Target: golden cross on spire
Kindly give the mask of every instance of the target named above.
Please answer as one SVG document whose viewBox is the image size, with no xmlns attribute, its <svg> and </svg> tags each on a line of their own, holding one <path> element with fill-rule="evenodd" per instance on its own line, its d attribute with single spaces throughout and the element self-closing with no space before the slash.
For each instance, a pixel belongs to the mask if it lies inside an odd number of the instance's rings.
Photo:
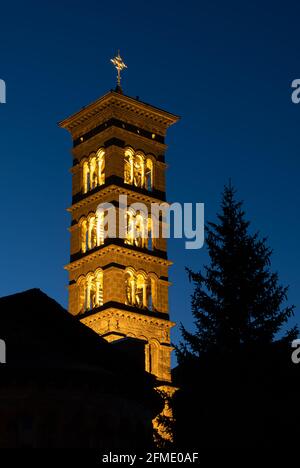
<svg viewBox="0 0 300 468">
<path fill-rule="evenodd" d="M 123 61 L 123 60 L 120 55 L 120 51 L 118 49 L 118 55 L 112 59 L 110 60 L 113 64 L 117 70 L 117 84 L 120 89 L 121 87 L 121 71 L 125 68 L 127 68 L 127 66 Z"/>
</svg>

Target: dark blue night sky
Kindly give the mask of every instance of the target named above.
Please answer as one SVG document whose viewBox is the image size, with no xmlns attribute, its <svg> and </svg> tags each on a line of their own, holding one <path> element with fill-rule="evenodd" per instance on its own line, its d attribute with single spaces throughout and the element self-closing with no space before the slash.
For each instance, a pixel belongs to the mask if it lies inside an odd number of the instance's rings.
<svg viewBox="0 0 300 468">
<path fill-rule="evenodd" d="M 183 202 L 204 202 L 206 220 L 214 219 L 224 184 L 231 178 L 245 207 L 253 228 L 268 236 L 270 246 L 274 249 L 273 269 L 278 270 L 282 282 L 290 285 L 289 301 L 299 306 L 299 292 L 300 106 L 291 102 L 291 81 L 300 77 L 300 2 L 162 1 L 143 2 L 131 1 L 30 1 L 1 3 L 0 56 L 0 78 L 7 82 L 7 103 L 0 106 L 1 206 L 1 250 L 0 295 L 6 295 L 37 286 L 63 305 L 67 305 L 67 273 L 62 267 L 69 261 L 69 216 L 65 209 L 71 204 L 71 176 L 68 170 L 71 165 L 71 140 L 69 134 L 56 126 L 58 122 L 115 87 L 115 71 L 109 61 L 119 48 L 128 68 L 124 73 L 123 86 L 125 94 L 136 97 L 181 116 L 181 121 L 168 131 L 168 200 Z M 184 267 L 201 268 L 207 259 L 205 248 L 197 251 L 185 250 L 183 240 L 171 240 L 169 244 L 169 258 L 175 261 L 169 276 L 174 285 L 170 290 L 170 310 L 172 319 L 190 325 L 190 288 Z M 294 318 L 300 323 L 299 311 Z"/>
</svg>

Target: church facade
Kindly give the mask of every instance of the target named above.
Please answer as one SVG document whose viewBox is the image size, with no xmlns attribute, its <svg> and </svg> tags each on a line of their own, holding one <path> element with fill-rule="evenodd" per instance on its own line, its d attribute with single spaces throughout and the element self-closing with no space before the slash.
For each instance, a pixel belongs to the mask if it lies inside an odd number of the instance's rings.
<svg viewBox="0 0 300 468">
<path fill-rule="evenodd" d="M 60 126 L 71 133 L 73 143 L 72 190 L 72 204 L 68 210 L 71 215 L 71 249 L 70 262 L 66 267 L 69 273 L 69 312 L 110 342 L 127 337 L 139 339 L 145 343 L 145 370 L 154 375 L 157 380 L 157 386 L 171 384 L 171 358 L 170 329 L 175 323 L 170 322 L 168 300 L 168 269 L 171 264 L 167 256 L 167 244 L 161 233 L 162 217 L 158 221 L 160 227 L 158 236 L 153 234 L 153 219 L 139 208 L 142 202 L 151 213 L 151 204 L 166 202 L 165 173 L 166 169 L 165 156 L 166 149 L 165 138 L 168 127 L 178 120 L 177 116 L 123 94 L 119 83 L 117 88 L 61 122 Z M 112 237 L 107 236 L 107 222 L 104 211 L 99 212 L 98 206 L 105 203 L 112 205 L 117 215 L 117 232 L 119 232 L 120 219 L 124 221 L 125 235 Z M 127 202 L 126 206 L 122 205 L 124 198 Z"/>
</svg>

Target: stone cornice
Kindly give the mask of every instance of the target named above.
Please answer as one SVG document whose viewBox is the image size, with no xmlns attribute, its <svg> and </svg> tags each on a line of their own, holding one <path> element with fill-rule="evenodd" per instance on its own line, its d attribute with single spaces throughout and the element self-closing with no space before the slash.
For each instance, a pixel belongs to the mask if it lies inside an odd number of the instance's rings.
<svg viewBox="0 0 300 468">
<path fill-rule="evenodd" d="M 114 308 L 110 308 L 103 310 L 87 316 L 80 319 L 81 322 L 90 327 L 90 324 L 99 320 L 102 320 L 106 318 L 117 317 L 124 317 L 127 319 L 135 320 L 146 323 L 160 326 L 164 328 L 169 329 L 176 325 L 176 323 L 171 321 L 167 319 L 163 319 L 149 316 L 151 315 L 146 315 L 118 309 Z"/>
<path fill-rule="evenodd" d="M 153 126 L 159 127 L 165 131 L 171 125 L 179 120 L 179 116 L 175 115 L 146 103 L 122 94 L 112 91 L 111 91 L 66 119 L 59 122 L 59 126 L 68 130 L 73 135 L 78 132 L 79 128 L 88 127 L 91 120 L 94 120 L 95 116 L 100 114 L 104 115 L 109 108 L 114 109 L 118 109 L 125 112 L 129 120 L 136 118 L 141 118 L 145 121 L 152 122 Z"/>
<path fill-rule="evenodd" d="M 128 248 L 115 245 L 111 245 L 105 246 L 94 252 L 70 263 L 65 266 L 64 268 L 69 271 L 75 270 L 81 266 L 90 262 L 97 258 L 102 257 L 108 253 L 111 252 L 117 253 L 121 253 L 130 257 L 133 257 L 145 260 L 150 262 L 167 266 L 171 266 L 173 263 L 169 260 L 165 259 L 141 252 L 135 251 Z M 167 282 L 165 279 L 161 281 Z"/>
<path fill-rule="evenodd" d="M 158 198 L 132 190 L 125 188 L 112 184 L 90 195 L 68 207 L 67 211 L 71 213 L 82 207 L 89 205 L 94 202 L 99 201 L 105 196 L 110 193 L 117 194 L 127 195 L 128 197 L 132 197 L 139 201 L 147 203 L 151 203 L 155 202 L 162 203 L 168 203 Z"/>
</svg>

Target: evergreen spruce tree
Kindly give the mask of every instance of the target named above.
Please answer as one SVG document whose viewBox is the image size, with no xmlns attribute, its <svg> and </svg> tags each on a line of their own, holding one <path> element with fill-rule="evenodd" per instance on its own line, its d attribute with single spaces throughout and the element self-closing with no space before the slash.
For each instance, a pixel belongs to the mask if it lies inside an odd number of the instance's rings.
<svg viewBox="0 0 300 468">
<path fill-rule="evenodd" d="M 192 312 L 195 320 L 196 332 L 191 334 L 182 324 L 182 334 L 184 341 L 177 350 L 179 362 L 189 355 L 197 357 L 213 349 L 219 352 L 235 352 L 242 346 L 248 347 L 254 344 L 267 345 L 274 341 L 284 325 L 293 314 L 294 306 L 283 306 L 286 299 L 288 288 L 280 285 L 278 281 L 278 274 L 270 270 L 272 250 L 266 245 L 266 238 L 261 239 L 258 233 L 251 234 L 249 230 L 249 223 L 245 218 L 242 202 L 235 200 L 235 191 L 230 182 L 224 189 L 221 205 L 221 212 L 217 215 L 218 223 L 209 222 L 206 228 L 206 243 L 211 263 L 200 272 L 196 273 L 188 269 L 189 278 L 196 285 L 192 298 Z M 297 335 L 297 326 L 285 333 L 283 340 L 293 340 Z"/>
<path fill-rule="evenodd" d="M 285 305 L 288 288 L 280 285 L 277 273 L 271 272 L 271 259 L 272 251 L 267 245 L 267 241 L 256 233 L 251 233 L 249 223 L 245 218 L 242 203 L 236 200 L 234 188 L 229 183 L 224 189 L 220 212 L 215 223 L 208 223 L 206 230 L 206 244 L 211 262 L 198 273 L 188 270 L 189 276 L 195 287 L 192 296 L 192 311 L 195 323 L 195 332 L 191 332 L 181 325 L 183 342 L 177 348 L 178 365 L 174 372 L 174 383 L 179 388 L 171 402 L 174 418 L 170 421 L 176 447 L 188 449 L 242 447 L 267 447 L 290 443 L 290 436 L 283 428 L 293 426 L 296 415 L 294 410 L 287 411 L 287 401 L 292 409 L 300 378 L 298 367 L 291 363 L 291 340 L 297 336 L 297 326 L 288 330 L 286 325 L 295 307 Z"/>
</svg>

